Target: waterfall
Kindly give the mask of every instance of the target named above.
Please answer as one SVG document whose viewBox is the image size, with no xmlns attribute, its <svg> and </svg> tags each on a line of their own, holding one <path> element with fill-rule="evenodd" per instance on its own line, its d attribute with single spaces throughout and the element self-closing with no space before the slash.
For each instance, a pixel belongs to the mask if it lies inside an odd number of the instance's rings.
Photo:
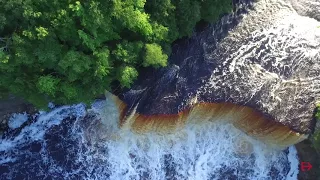
<svg viewBox="0 0 320 180">
<path fill-rule="evenodd" d="M 316 104 L 320 102 L 320 29 L 319 12 L 320 2 L 315 0 L 296 1 L 284 0 L 260 0 L 253 3 L 243 1 L 237 6 L 238 12 L 223 17 L 220 23 L 210 27 L 182 43 L 174 46 L 172 55 L 170 58 L 172 66 L 158 71 L 156 75 L 144 74 L 134 87 L 118 95 L 125 105 L 124 115 L 120 122 L 127 122 L 138 131 L 145 131 L 159 129 L 172 129 L 184 124 L 190 116 L 200 116 L 214 121 L 222 118 L 227 120 L 246 133 L 270 145 L 281 149 L 304 140 L 314 131 L 315 121 L 313 114 Z M 248 10 L 246 14 L 240 12 Z"/>
<path fill-rule="evenodd" d="M 316 0 L 241 0 L 236 3 L 235 12 L 224 16 L 220 21 L 201 32 L 197 32 L 190 38 L 174 45 L 169 66 L 154 72 L 142 72 L 140 78 L 131 89 L 119 92 L 115 95 L 107 94 L 106 100 L 97 101 L 90 107 L 80 104 L 57 107 L 48 112 L 40 112 L 36 114 L 15 114 L 10 120 L 10 128 L 0 140 L 0 179 L 123 179 L 127 180 L 144 179 L 177 179 L 199 180 L 206 179 L 218 180 L 233 179 L 250 180 L 297 179 L 299 161 L 296 149 L 292 145 L 304 139 L 313 132 L 315 122 L 312 117 L 314 107 L 320 100 L 320 23 L 319 12 L 320 2 Z"/>
<path fill-rule="evenodd" d="M 224 120 L 204 123 L 195 123 L 202 119 L 196 119 L 187 124 L 184 129 L 166 134 L 152 132 L 138 134 L 128 129 L 119 129 L 118 122 L 120 114 L 112 98 L 105 101 L 97 101 L 86 113 L 85 106 L 81 104 L 56 108 L 50 112 L 42 112 L 31 118 L 34 122 L 26 126 L 15 129 L 6 135 L 0 142 L 0 179 L 127 179 L 227 179 L 233 179 L 237 177 L 243 179 L 297 179 L 298 165 L 297 152 L 293 146 L 283 151 L 276 150 L 259 141 L 247 135 L 229 123 L 225 123 Z M 19 116 L 15 116 L 19 122 Z"/>
</svg>

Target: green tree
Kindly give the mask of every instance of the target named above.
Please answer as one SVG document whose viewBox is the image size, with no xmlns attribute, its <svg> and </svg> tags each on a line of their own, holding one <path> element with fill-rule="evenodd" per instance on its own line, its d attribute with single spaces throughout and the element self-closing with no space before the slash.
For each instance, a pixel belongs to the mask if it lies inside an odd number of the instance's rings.
<svg viewBox="0 0 320 180">
<path fill-rule="evenodd" d="M 136 69 L 132 67 L 128 66 L 123 66 L 125 67 L 120 67 L 118 71 L 117 78 L 120 82 L 122 87 L 130 87 L 130 86 L 137 77 L 138 75 L 138 73 Z"/>
<path fill-rule="evenodd" d="M 227 1 L 213 0 L 201 0 L 200 7 L 201 5 L 201 19 L 202 19 L 208 22 L 214 22 L 218 20 L 220 15 L 227 13 L 230 13 L 232 9 L 232 1 L 226 0 Z"/>
<path fill-rule="evenodd" d="M 134 65 L 141 64 L 141 56 L 143 49 L 144 44 L 140 41 L 136 42 L 132 42 L 124 41 L 118 44 L 117 44 L 116 48 L 113 52 L 113 53 L 115 60 L 123 64 L 127 64 Z"/>
<path fill-rule="evenodd" d="M 200 21 L 201 17 L 200 7 L 200 3 L 198 1 L 190 0 L 181 0 L 183 1 L 178 0 L 174 0 L 176 8 L 175 16 L 179 33 L 179 38 L 183 37 L 184 36 L 190 36 L 192 33 L 193 29 L 198 21 Z"/>
<path fill-rule="evenodd" d="M 229 12 L 231 0 L 141 0 L 115 0 L 111 1 L 99 0 L 86 1 L 74 0 L 0 0 L 0 97 L 4 97 L 9 93 L 23 98 L 39 107 L 45 107 L 49 101 L 56 103 L 64 103 L 90 102 L 97 96 L 104 93 L 105 89 L 112 90 L 112 84 L 118 84 L 122 87 L 129 87 L 138 76 L 138 70 L 140 66 L 163 67 L 167 65 L 167 60 L 171 50 L 171 43 L 178 38 L 191 35 L 196 23 L 202 18 L 208 21 L 215 21 L 221 13 Z"/>
<path fill-rule="evenodd" d="M 146 44 L 145 47 L 146 48 L 145 55 L 144 59 L 143 66 L 163 67 L 167 65 L 167 62 L 168 56 L 162 52 L 162 49 L 160 45 L 153 43 L 155 44 Z"/>
</svg>

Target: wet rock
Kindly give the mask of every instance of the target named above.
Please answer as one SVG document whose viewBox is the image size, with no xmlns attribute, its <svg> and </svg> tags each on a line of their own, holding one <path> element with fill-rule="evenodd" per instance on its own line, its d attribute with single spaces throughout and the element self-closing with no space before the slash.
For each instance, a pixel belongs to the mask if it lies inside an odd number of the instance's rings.
<svg viewBox="0 0 320 180">
<path fill-rule="evenodd" d="M 29 103 L 21 99 L 16 97 L 11 96 L 7 99 L 0 100 L 0 136 L 2 135 L 4 131 L 8 128 L 8 121 L 12 114 L 15 113 L 21 113 L 25 112 L 29 114 L 33 114 L 37 111 L 35 107 Z"/>
<path fill-rule="evenodd" d="M 248 4 L 242 4 L 238 10 L 247 9 L 249 13 L 245 16 L 237 13 L 223 17 L 220 22 L 205 29 L 199 33 L 195 33 L 190 39 L 180 41 L 173 45 L 168 67 L 157 70 L 151 70 L 140 73 L 140 78 L 131 88 L 120 93 L 119 98 L 127 105 L 123 114 L 131 121 L 133 125 L 138 124 L 139 129 L 147 129 L 141 125 L 148 124 L 148 128 L 159 121 L 167 118 L 167 127 L 173 127 L 192 112 L 195 105 L 211 103 L 212 107 L 217 107 L 217 114 L 234 115 L 234 121 L 238 120 L 239 115 L 233 112 L 244 112 L 240 109 L 249 108 L 260 113 L 259 115 L 247 113 L 248 120 L 241 124 L 237 124 L 245 133 L 253 132 L 255 137 L 265 137 L 258 132 L 275 132 L 273 137 L 266 141 L 276 138 L 283 138 L 276 142 L 277 146 L 285 144 L 286 147 L 299 142 L 314 132 L 315 120 L 312 116 L 316 105 L 320 100 L 320 68 L 319 64 L 320 58 L 320 32 L 317 28 L 320 24 L 310 12 L 315 12 L 319 14 L 318 3 L 313 6 L 298 7 L 304 4 L 297 1 L 281 0 L 257 0 L 253 5 L 252 9 L 247 8 Z M 198 109 L 208 113 L 204 106 Z M 300 9 L 304 12 L 297 12 L 296 8 Z M 172 124 L 172 120 L 176 120 L 176 124 Z M 275 126 L 267 126 L 275 122 Z M 224 112 L 227 108 L 230 112 Z M 259 119 L 265 119 L 260 123 Z M 246 127 L 254 127 L 248 130 Z M 232 109 L 235 106 L 237 110 Z M 306 12 L 303 8 L 307 8 Z"/>
<path fill-rule="evenodd" d="M 320 156 L 312 145 L 311 141 L 309 140 L 305 140 L 295 145 L 295 146 L 297 150 L 300 161 L 300 163 L 303 162 L 308 162 L 313 166 L 311 170 L 309 171 L 300 171 L 298 177 L 299 180 L 315 180 L 319 178 L 320 176 Z"/>
</svg>

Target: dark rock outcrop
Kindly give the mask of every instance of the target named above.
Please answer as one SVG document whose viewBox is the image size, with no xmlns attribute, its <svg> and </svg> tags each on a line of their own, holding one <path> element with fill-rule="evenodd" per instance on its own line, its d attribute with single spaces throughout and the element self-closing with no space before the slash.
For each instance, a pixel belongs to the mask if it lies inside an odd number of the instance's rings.
<svg viewBox="0 0 320 180">
<path fill-rule="evenodd" d="M 320 177 L 320 171 L 319 173 L 320 167 L 320 156 L 315 149 L 315 148 L 312 147 L 312 142 L 311 144 L 310 140 L 305 140 L 295 145 L 295 146 L 297 150 L 300 162 L 308 162 L 313 166 L 311 170 L 309 171 L 300 171 L 298 177 L 299 180 L 315 180 Z"/>
</svg>

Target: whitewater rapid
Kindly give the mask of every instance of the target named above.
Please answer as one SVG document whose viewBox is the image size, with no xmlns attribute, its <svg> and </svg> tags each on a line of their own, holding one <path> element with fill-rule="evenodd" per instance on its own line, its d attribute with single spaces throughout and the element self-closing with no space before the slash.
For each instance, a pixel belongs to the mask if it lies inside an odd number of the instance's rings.
<svg viewBox="0 0 320 180">
<path fill-rule="evenodd" d="M 13 130 L 0 141 L 0 179 L 108 179 L 112 180 L 119 179 L 188 179 L 192 180 L 211 179 L 257 179 L 261 180 L 276 179 L 297 179 L 298 169 L 298 161 L 296 149 L 292 146 L 283 151 L 279 151 L 271 149 L 262 143 L 253 139 L 231 125 L 222 122 L 190 123 L 180 130 L 167 135 L 161 134 L 149 133 L 141 135 L 136 134 L 127 129 L 119 129 L 117 124 L 118 116 L 118 110 L 111 100 L 98 101 L 86 112 L 85 105 L 81 104 L 70 106 L 64 106 L 56 108 L 49 112 L 43 112 L 31 118 L 34 122 L 24 127 Z M 241 152 L 241 142 L 250 147 Z M 17 115 L 12 117 L 11 121 L 17 120 L 19 122 L 22 117 Z"/>
</svg>

